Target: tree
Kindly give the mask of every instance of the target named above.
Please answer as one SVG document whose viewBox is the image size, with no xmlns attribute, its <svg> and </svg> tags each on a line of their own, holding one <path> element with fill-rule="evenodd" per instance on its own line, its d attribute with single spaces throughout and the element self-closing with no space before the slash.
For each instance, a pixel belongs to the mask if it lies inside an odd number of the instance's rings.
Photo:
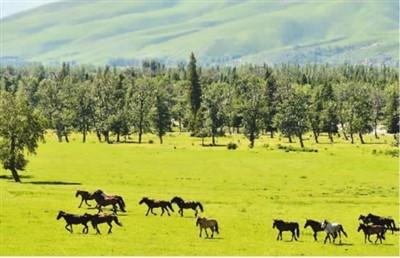
<svg viewBox="0 0 400 258">
<path fill-rule="evenodd" d="M 371 85 L 371 97 L 373 110 L 372 114 L 373 114 L 372 122 L 373 121 L 374 134 L 376 139 L 379 139 L 377 131 L 378 127 L 378 123 L 383 119 L 384 115 L 384 93 L 382 89 L 381 89 L 379 85 Z"/>
<path fill-rule="evenodd" d="M 190 58 L 190 60 L 187 69 L 187 78 L 189 82 L 189 86 L 188 95 L 190 106 L 192 118 L 191 119 L 190 128 L 193 133 L 196 134 L 197 127 L 195 126 L 199 124 L 199 122 L 197 117 L 197 113 L 200 108 L 201 104 L 202 96 L 202 92 L 198 72 L 197 74 L 196 59 L 193 53 L 191 53 Z"/>
<path fill-rule="evenodd" d="M 326 83 L 323 87 L 321 93 L 322 102 L 321 127 L 323 132 L 327 132 L 330 140 L 330 143 L 333 143 L 333 134 L 338 132 L 338 128 L 337 126 L 339 122 L 339 119 L 337 113 L 337 103 L 332 85 L 331 83 Z"/>
<path fill-rule="evenodd" d="M 311 101 L 309 107 L 309 113 L 308 111 L 309 119 L 314 138 L 316 143 L 319 143 L 318 138 L 321 131 L 322 120 L 321 116 L 322 116 L 323 107 L 322 88 L 321 86 L 316 86 L 312 89 L 311 90 L 310 95 Z"/>
<path fill-rule="evenodd" d="M 270 137 L 273 138 L 273 134 L 276 129 L 273 122 L 277 111 L 276 109 L 277 99 L 277 84 L 275 79 L 273 75 L 269 75 L 267 79 L 265 92 L 265 96 L 266 110 L 264 118 L 264 121 L 265 129 L 270 132 Z"/>
<path fill-rule="evenodd" d="M 90 92 L 91 85 L 91 81 L 87 80 L 78 84 L 75 89 L 73 103 L 74 109 L 73 122 L 74 126 L 77 131 L 82 133 L 82 142 L 86 143 L 86 137 L 91 128 L 91 124 L 93 123 L 94 111 L 94 101 Z"/>
<path fill-rule="evenodd" d="M 155 93 L 155 104 L 152 110 L 151 115 L 151 120 L 156 133 L 160 140 L 160 144 L 164 143 L 163 142 L 163 137 L 170 128 L 171 124 L 171 117 L 169 107 L 169 102 L 168 104 L 169 97 L 166 92 L 162 85 L 159 84 Z"/>
<path fill-rule="evenodd" d="M 391 85 L 390 86 L 386 91 L 386 103 L 387 103 L 385 111 L 385 116 L 384 123 L 386 127 L 388 133 L 389 133 L 393 134 L 396 141 L 397 145 L 399 145 L 399 135 L 400 119 L 399 98 L 399 92 L 397 87 L 395 84 Z"/>
<path fill-rule="evenodd" d="M 205 125 L 209 134 L 211 135 L 212 139 L 212 145 L 215 145 L 215 137 L 217 136 L 219 128 L 223 127 L 225 119 L 224 107 L 225 105 L 224 90 L 229 86 L 225 83 L 211 83 L 206 89 L 204 93 L 203 99 L 203 103 L 206 111 L 206 121 Z"/>
<path fill-rule="evenodd" d="M 44 129 L 44 125 L 39 113 L 30 106 L 25 92 L 21 88 L 15 95 L 0 89 L 0 159 L 3 163 L 3 167 L 11 171 L 13 177 L 16 182 L 21 182 L 18 172 L 18 170 L 23 170 L 27 164 L 28 161 L 25 159 L 24 154 L 25 150 L 29 153 L 35 153 L 39 140 L 43 139 Z"/>
</svg>

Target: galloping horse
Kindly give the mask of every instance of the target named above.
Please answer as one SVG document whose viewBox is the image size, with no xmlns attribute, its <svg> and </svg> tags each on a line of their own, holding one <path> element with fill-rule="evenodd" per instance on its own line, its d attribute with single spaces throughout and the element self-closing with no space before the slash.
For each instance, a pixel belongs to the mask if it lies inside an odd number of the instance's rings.
<svg viewBox="0 0 400 258">
<path fill-rule="evenodd" d="M 378 240 L 379 238 L 381 245 L 382 243 L 382 239 L 386 240 L 385 239 L 384 235 L 386 231 L 386 229 L 384 226 L 380 225 L 371 225 L 359 224 L 358 230 L 357 231 L 363 230 L 365 237 L 365 244 L 366 242 L 367 238 L 369 242 L 373 242 L 370 240 L 370 236 L 374 234 L 378 235 L 377 236 L 377 238 L 375 242 L 375 244 Z"/>
<path fill-rule="evenodd" d="M 166 210 L 169 217 L 170 215 L 170 214 L 168 210 L 168 207 L 173 213 L 174 211 L 170 202 L 166 201 L 149 199 L 148 197 L 143 197 L 139 204 L 140 206 L 143 202 L 144 203 L 148 206 L 148 209 L 146 215 L 147 217 L 149 212 L 150 212 L 154 215 L 158 215 L 157 214 L 153 212 L 153 208 L 160 208 L 161 206 L 162 211 L 161 216 L 163 215 Z"/>
<path fill-rule="evenodd" d="M 196 221 L 196 227 L 199 226 L 200 228 L 200 232 L 199 237 L 201 237 L 203 228 L 205 232 L 208 239 L 207 227 L 208 228 L 210 228 L 212 232 L 211 239 L 212 237 L 213 239 L 214 231 L 218 234 L 219 234 L 218 223 L 215 219 L 200 218 L 199 216 Z"/>
<path fill-rule="evenodd" d="M 186 202 L 181 198 L 176 196 L 171 200 L 171 204 L 174 203 L 175 203 L 178 205 L 179 209 L 178 213 L 182 216 L 183 216 L 183 209 L 193 209 L 195 212 L 195 217 L 197 217 L 198 211 L 197 212 L 197 207 L 199 207 L 201 212 L 204 212 L 202 204 L 200 202 L 190 201 L 186 201 Z"/>
<path fill-rule="evenodd" d="M 394 220 L 392 218 L 384 217 L 376 215 L 369 213 L 365 218 L 367 223 L 372 223 L 376 225 L 381 225 L 386 227 L 389 229 L 391 229 L 392 233 L 393 234 L 395 230 L 397 230 Z"/>
<path fill-rule="evenodd" d="M 101 233 L 98 227 L 98 224 L 107 223 L 109 226 L 108 234 L 112 233 L 112 221 L 114 221 L 117 225 L 122 227 L 122 224 L 118 221 L 118 217 L 116 215 L 106 214 L 97 214 L 93 215 L 85 213 L 84 217 L 85 216 L 87 216 L 91 222 L 94 229 L 96 229 L 96 234 L 101 234 Z"/>
<path fill-rule="evenodd" d="M 326 244 L 326 242 L 328 239 L 328 237 L 330 241 L 330 239 L 329 235 L 332 235 L 333 239 L 333 243 L 335 243 L 335 240 L 337 236 L 338 233 L 339 237 L 340 244 L 341 242 L 341 233 L 343 233 L 347 238 L 347 233 L 345 232 L 343 227 L 341 224 L 335 223 L 331 223 L 326 220 L 324 220 L 321 224 L 322 229 L 327 233 L 327 236 L 325 237 L 324 244 Z"/>
<path fill-rule="evenodd" d="M 285 231 L 291 231 L 292 235 L 292 237 L 291 241 L 293 241 L 293 239 L 297 241 L 298 240 L 297 238 L 300 236 L 299 225 L 297 222 L 286 222 L 282 220 L 279 220 L 275 219 L 273 223 L 273 228 L 275 228 L 276 227 L 279 231 L 277 238 L 277 240 L 282 240 L 282 232 Z"/>
<path fill-rule="evenodd" d="M 67 224 L 66 223 L 65 229 L 71 233 L 73 233 L 73 230 L 72 225 L 75 224 L 82 224 L 84 227 L 82 233 L 87 234 L 88 232 L 88 228 L 87 224 L 90 219 L 88 216 L 84 215 L 83 216 L 79 215 L 70 214 L 63 211 L 59 211 L 57 218 L 58 221 L 60 218 L 64 218 Z M 69 226 L 70 228 L 67 227 Z"/>
<path fill-rule="evenodd" d="M 304 227 L 305 228 L 307 228 L 309 226 L 311 227 L 314 233 L 313 234 L 314 240 L 317 241 L 317 233 L 324 230 L 321 226 L 321 222 L 315 221 L 316 220 L 307 219 L 305 224 Z M 330 238 L 329 236 L 329 241 L 331 241 Z"/>
<path fill-rule="evenodd" d="M 75 195 L 75 197 L 81 196 L 81 201 L 79 206 L 78 207 L 79 209 L 84 201 L 86 205 L 90 207 L 92 206 L 86 201 L 91 200 L 95 199 L 94 198 L 88 191 L 78 190 L 77 191 Z"/>
<path fill-rule="evenodd" d="M 97 207 L 99 211 L 99 214 L 102 210 L 101 206 L 105 206 L 112 205 L 113 207 L 113 211 L 116 215 L 117 209 L 117 205 L 118 205 L 122 212 L 126 212 L 125 208 L 125 204 L 121 196 L 115 195 L 108 195 L 104 194 L 102 190 L 98 190 L 93 193 L 93 197 L 97 203 Z"/>
</svg>

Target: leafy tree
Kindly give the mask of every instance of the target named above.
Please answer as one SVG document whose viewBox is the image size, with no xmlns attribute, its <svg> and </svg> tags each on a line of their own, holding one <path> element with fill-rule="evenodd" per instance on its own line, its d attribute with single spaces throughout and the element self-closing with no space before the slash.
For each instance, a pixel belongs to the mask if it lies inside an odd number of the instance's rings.
<svg viewBox="0 0 400 258">
<path fill-rule="evenodd" d="M 10 170 L 15 181 L 20 182 L 21 181 L 17 170 L 23 170 L 28 162 L 25 158 L 25 150 L 29 153 L 35 153 L 39 140 L 43 139 L 44 129 L 44 125 L 39 113 L 30 106 L 25 92 L 21 88 L 14 97 L 13 94 L 0 89 L 0 159 L 2 162 L 4 168 Z"/>
<path fill-rule="evenodd" d="M 190 58 L 190 60 L 187 69 L 187 78 L 189 82 L 189 89 L 188 94 L 191 112 L 192 116 L 191 123 L 191 128 L 190 128 L 192 132 L 196 133 L 196 125 L 200 124 L 199 123 L 199 119 L 196 117 L 199 109 L 200 109 L 202 97 L 202 93 L 199 76 L 197 72 L 196 61 L 196 59 L 193 53 L 191 53 Z"/>
<path fill-rule="evenodd" d="M 215 137 L 217 136 L 219 128 L 223 127 L 225 119 L 224 107 L 225 105 L 224 89 L 229 86 L 225 83 L 211 83 L 206 89 L 204 93 L 203 99 L 203 103 L 206 110 L 206 127 L 208 132 L 212 138 L 212 145 L 215 145 Z"/>
<path fill-rule="evenodd" d="M 385 111 L 385 116 L 384 123 L 386 127 L 388 133 L 389 133 L 393 134 L 396 141 L 397 145 L 399 145 L 399 135 L 400 119 L 399 98 L 399 92 L 397 86 L 398 85 L 392 84 L 394 85 L 390 85 L 386 91 L 386 101 L 387 105 Z"/>
<path fill-rule="evenodd" d="M 90 130 L 93 122 L 94 112 L 94 101 L 90 93 L 91 87 L 91 81 L 87 80 L 78 84 L 75 89 L 73 103 L 74 108 L 73 121 L 74 127 L 77 131 L 82 133 L 82 141 L 86 143 L 86 138 L 87 134 Z"/>
<path fill-rule="evenodd" d="M 334 91 L 331 83 L 326 83 L 323 87 L 321 91 L 322 106 L 321 123 L 322 130 L 323 132 L 327 132 L 331 143 L 333 143 L 333 134 L 337 133 L 338 129 L 337 125 L 339 124 L 339 120 L 337 112 L 337 102 L 336 100 Z"/>
<path fill-rule="evenodd" d="M 160 144 L 164 143 L 163 142 L 163 137 L 170 128 L 171 124 L 171 117 L 169 107 L 169 102 L 168 104 L 169 97 L 167 93 L 163 87 L 165 85 L 158 85 L 157 89 L 155 93 L 155 104 L 152 110 L 151 117 L 152 123 L 157 135 L 158 136 L 160 140 Z"/>
</svg>

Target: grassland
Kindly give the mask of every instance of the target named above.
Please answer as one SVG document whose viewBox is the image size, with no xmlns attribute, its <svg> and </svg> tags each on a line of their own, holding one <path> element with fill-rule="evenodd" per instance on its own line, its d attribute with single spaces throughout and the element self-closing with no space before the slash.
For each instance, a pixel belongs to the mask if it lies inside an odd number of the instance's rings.
<svg viewBox="0 0 400 258">
<path fill-rule="evenodd" d="M 184 1 L 180 0 L 158 1 L 112 1 L 107 0 L 87 1 L 77 1 L 66 0 L 50 4 L 9 17 L 1 21 L 1 30 L 2 56 L 17 56 L 32 61 L 49 62 L 76 61 L 80 63 L 103 64 L 114 58 L 138 59 L 149 58 L 158 58 L 173 62 L 186 60 L 192 51 L 205 63 L 224 59 L 229 62 L 234 57 L 236 61 L 256 63 L 271 62 L 275 63 L 296 62 L 361 62 L 368 59 L 381 63 L 388 60 L 398 61 L 398 47 L 399 5 L 398 1 L 388 0 L 348 1 L 344 0 L 332 1 L 234 1 L 230 0 L 212 1 Z"/>
<path fill-rule="evenodd" d="M 247 140 L 238 135 L 217 140 L 222 144 L 232 141 L 240 141 L 238 150 L 230 151 L 223 147 L 200 147 L 200 140 L 176 133 L 166 136 L 165 143 L 161 146 L 153 135 L 146 135 L 145 140 L 153 139 L 155 144 L 98 144 L 93 136 L 86 144 L 80 143 L 80 136 L 73 136 L 72 143 L 57 143 L 54 136 L 48 136 L 46 143 L 40 145 L 37 156 L 29 156 L 30 162 L 20 185 L 7 178 L 8 172 L 0 169 L 0 201 L 0 255 L 399 255 L 399 233 L 387 233 L 384 245 L 364 244 L 363 234 L 356 231 L 358 225 L 357 216 L 370 212 L 392 216 L 399 223 L 399 174 L 398 159 L 384 155 L 373 155 L 371 151 L 389 149 L 392 138 L 384 137 L 378 140 L 367 137 L 368 145 L 349 144 L 337 139 L 338 143 L 331 146 L 325 138 L 318 146 L 307 139 L 306 146 L 318 149 L 318 153 L 287 152 L 277 149 L 277 144 L 289 145 L 285 139 L 271 139 L 264 137 L 256 142 L 255 149 L 247 149 Z M 78 208 L 79 200 L 73 196 L 77 189 L 95 190 L 100 188 L 109 193 L 117 193 L 123 196 L 127 204 L 127 213 L 119 215 L 124 227 L 114 226 L 113 234 L 107 235 L 105 226 L 100 226 L 103 235 L 95 235 L 91 227 L 88 235 L 80 234 L 81 226 L 75 227 L 75 234 L 70 234 L 64 228 L 64 221 L 56 221 L 57 212 L 61 209 L 73 213 L 96 212 L 92 209 Z M 202 215 L 218 219 L 221 233 L 214 239 L 200 239 L 193 214 L 187 211 L 182 219 L 176 212 L 171 217 L 145 216 L 146 208 L 137 204 L 144 195 L 160 199 L 169 199 L 176 195 L 189 199 L 201 201 L 206 209 Z M 323 244 L 321 232 L 317 243 L 313 241 L 310 229 L 303 230 L 305 218 L 326 219 L 342 223 L 349 237 L 343 239 L 343 245 Z M 289 242 L 289 233 L 284 234 L 284 241 L 275 241 L 277 233 L 272 227 L 273 218 L 297 221 L 301 224 L 300 242 Z"/>
</svg>

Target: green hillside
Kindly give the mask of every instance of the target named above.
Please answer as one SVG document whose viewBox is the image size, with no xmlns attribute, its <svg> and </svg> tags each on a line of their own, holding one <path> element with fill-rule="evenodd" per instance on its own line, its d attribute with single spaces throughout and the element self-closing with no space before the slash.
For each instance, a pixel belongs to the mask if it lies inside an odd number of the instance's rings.
<svg viewBox="0 0 400 258">
<path fill-rule="evenodd" d="M 181 0 L 155 1 L 111 1 L 107 0 L 89 1 L 76 1 L 70 0 L 50 4 L 1 20 L 1 30 L 2 57 L 16 57 L 31 61 L 53 62 L 70 61 L 85 63 L 104 64 L 116 59 L 131 59 L 156 58 L 173 63 L 186 59 L 191 51 L 195 52 L 203 64 L 220 63 L 265 62 L 271 63 L 290 62 L 302 63 L 307 62 L 324 62 L 339 63 L 346 62 L 398 63 L 398 52 L 399 23 L 399 1 L 257 1 L 222 0 L 218 1 L 185 1 Z"/>
</svg>

